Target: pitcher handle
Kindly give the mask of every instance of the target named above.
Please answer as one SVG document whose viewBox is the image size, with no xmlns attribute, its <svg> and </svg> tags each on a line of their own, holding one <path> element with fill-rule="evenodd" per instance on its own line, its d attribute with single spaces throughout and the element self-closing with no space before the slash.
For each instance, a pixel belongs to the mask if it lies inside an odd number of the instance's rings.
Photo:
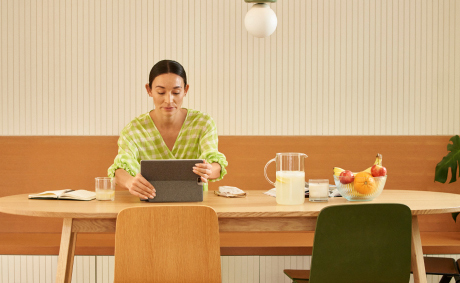
<svg viewBox="0 0 460 283">
<path fill-rule="evenodd" d="M 276 158 L 271 159 L 270 162 L 269 160 L 265 166 L 264 170 L 264 174 L 267 181 L 271 184 L 276 187 L 275 183 L 274 183 L 268 178 L 267 173 L 266 171 L 269 164 L 275 161 Z"/>
</svg>

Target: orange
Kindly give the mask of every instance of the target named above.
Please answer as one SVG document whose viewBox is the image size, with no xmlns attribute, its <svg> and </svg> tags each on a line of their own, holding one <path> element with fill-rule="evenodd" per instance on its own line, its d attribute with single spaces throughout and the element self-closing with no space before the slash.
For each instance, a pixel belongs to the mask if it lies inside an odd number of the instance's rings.
<svg viewBox="0 0 460 283">
<path fill-rule="evenodd" d="M 375 180 L 370 173 L 364 172 L 360 172 L 355 175 L 354 184 L 354 188 L 358 193 L 367 195 L 370 194 L 374 193 L 377 188 L 377 186 Z"/>
</svg>

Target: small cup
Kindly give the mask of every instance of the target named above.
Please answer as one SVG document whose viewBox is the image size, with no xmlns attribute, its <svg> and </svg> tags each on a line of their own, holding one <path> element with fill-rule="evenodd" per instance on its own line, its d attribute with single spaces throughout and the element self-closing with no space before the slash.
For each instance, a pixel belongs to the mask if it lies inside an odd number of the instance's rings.
<svg viewBox="0 0 460 283">
<path fill-rule="evenodd" d="M 309 182 L 309 201 L 316 202 L 326 202 L 328 201 L 329 191 L 329 180 L 327 179 L 310 179 Z"/>
<path fill-rule="evenodd" d="M 115 182 L 113 178 L 107 177 L 96 177 L 95 179 L 95 183 L 96 199 L 99 200 L 108 200 L 113 201 L 115 198 Z"/>
</svg>

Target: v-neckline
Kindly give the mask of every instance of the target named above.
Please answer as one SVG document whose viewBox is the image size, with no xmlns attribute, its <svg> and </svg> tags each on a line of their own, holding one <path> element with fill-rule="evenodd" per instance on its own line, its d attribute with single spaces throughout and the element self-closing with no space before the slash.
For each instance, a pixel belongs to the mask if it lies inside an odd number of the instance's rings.
<svg viewBox="0 0 460 283">
<path fill-rule="evenodd" d="M 183 122 L 175 141 L 173 146 L 170 150 L 163 138 L 159 130 L 156 126 L 151 116 L 150 115 L 150 111 L 148 114 L 149 117 L 152 124 L 153 124 L 154 128 L 158 133 L 159 137 L 160 136 L 163 147 L 166 149 L 170 156 L 176 159 L 176 157 L 173 152 L 174 152 L 175 149 L 178 141 L 181 136 L 185 125 L 188 119 L 189 114 L 189 110 L 186 108 L 181 108 L 186 110 L 186 116 L 184 122 Z"/>
</svg>

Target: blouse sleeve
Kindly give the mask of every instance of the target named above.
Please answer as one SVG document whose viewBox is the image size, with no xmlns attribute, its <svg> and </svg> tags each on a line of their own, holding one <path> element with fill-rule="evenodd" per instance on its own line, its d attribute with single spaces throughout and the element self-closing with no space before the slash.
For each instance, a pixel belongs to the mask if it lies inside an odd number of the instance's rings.
<svg viewBox="0 0 460 283">
<path fill-rule="evenodd" d="M 139 156 L 139 152 L 137 148 L 130 139 L 127 134 L 122 132 L 118 140 L 118 155 L 115 157 L 114 162 L 108 169 L 108 177 L 114 177 L 116 169 L 123 169 L 128 172 L 131 176 L 135 176 L 140 170 Z"/>
<path fill-rule="evenodd" d="M 206 129 L 203 136 L 201 138 L 199 144 L 200 144 L 201 152 L 199 159 L 205 159 L 209 163 L 215 163 L 213 162 L 219 163 L 221 167 L 221 171 L 220 175 L 217 179 L 209 180 L 210 181 L 220 181 L 227 172 L 226 167 L 228 163 L 224 154 L 220 153 L 218 150 L 218 140 L 217 129 L 214 122 L 211 117 L 207 122 Z"/>
</svg>

